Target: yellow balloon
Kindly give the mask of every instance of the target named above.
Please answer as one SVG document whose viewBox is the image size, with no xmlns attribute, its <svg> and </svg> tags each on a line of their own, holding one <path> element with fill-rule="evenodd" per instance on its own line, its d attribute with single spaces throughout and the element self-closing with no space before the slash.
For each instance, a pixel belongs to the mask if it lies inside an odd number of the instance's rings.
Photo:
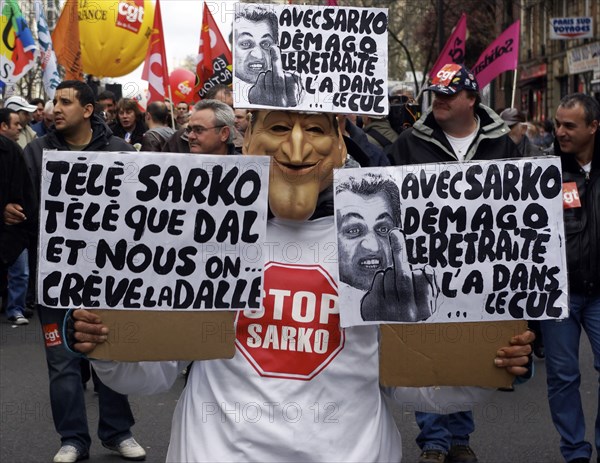
<svg viewBox="0 0 600 463">
<path fill-rule="evenodd" d="M 80 39 L 83 69 L 85 73 L 100 77 L 118 77 L 129 73 L 136 69 L 145 58 L 153 25 L 154 15 L 154 3 L 150 0 L 79 0 L 78 6 Z"/>
</svg>

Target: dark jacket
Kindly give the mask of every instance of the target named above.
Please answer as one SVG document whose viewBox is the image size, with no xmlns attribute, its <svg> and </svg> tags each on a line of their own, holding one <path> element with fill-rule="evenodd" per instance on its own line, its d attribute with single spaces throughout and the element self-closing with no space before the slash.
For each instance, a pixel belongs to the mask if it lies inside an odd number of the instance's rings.
<svg viewBox="0 0 600 463">
<path fill-rule="evenodd" d="M 354 156 L 356 160 L 360 163 L 362 167 L 368 167 L 389 166 L 390 164 L 388 158 L 382 148 L 377 145 L 372 144 L 369 140 L 365 132 L 354 124 L 348 119 L 346 119 L 345 127 L 350 138 L 368 158 L 369 161 L 367 165 L 360 159 L 360 155 L 350 152 L 350 146 L 349 149 L 349 153 Z"/>
<path fill-rule="evenodd" d="M 23 152 L 18 144 L 0 134 L 0 212 L 3 213 L 5 206 L 10 203 L 20 204 L 27 219 L 20 224 L 10 225 L 4 225 L 4 219 L 0 220 L 0 267 L 6 268 L 13 263 L 23 250 L 27 248 L 37 232 L 37 202 L 32 181 L 23 157 Z"/>
<path fill-rule="evenodd" d="M 566 154 L 561 151 L 558 142 L 554 143 L 554 153 L 561 158 L 563 177 L 563 184 L 572 182 L 576 182 L 581 206 L 564 209 L 564 215 L 566 239 L 566 253 L 570 291 L 579 294 L 600 295 L 600 131 L 596 131 L 591 171 L 588 175 L 576 160 L 574 154 Z"/>
<path fill-rule="evenodd" d="M 400 134 L 394 130 L 386 117 L 381 119 L 371 119 L 371 122 L 362 128 L 369 138 L 369 141 L 377 146 L 381 147 L 382 149 L 394 143 Z"/>
<path fill-rule="evenodd" d="M 403 165 L 457 161 L 458 159 L 442 130 L 433 117 L 433 113 L 429 111 L 410 128 L 403 131 L 394 144 L 390 158 L 392 165 Z M 480 122 L 479 132 L 466 153 L 465 160 L 491 160 L 521 157 L 517 147 L 508 136 L 509 130 L 502 119 L 488 107 L 480 105 L 476 112 Z"/>
<path fill-rule="evenodd" d="M 188 142 L 186 130 L 185 128 L 180 128 L 169 138 L 163 146 L 161 150 L 162 152 L 183 153 L 190 153 L 189 143 Z"/>
<path fill-rule="evenodd" d="M 546 153 L 539 147 L 533 144 L 526 135 L 525 135 L 517 146 L 519 150 L 523 157 L 529 157 L 542 156 Z"/>
<path fill-rule="evenodd" d="M 140 151 L 145 151 L 160 152 L 163 146 L 175 132 L 171 127 L 165 127 L 157 127 L 149 130 L 143 135 L 142 140 L 141 147 Z"/>
<path fill-rule="evenodd" d="M 136 124 L 132 133 L 130 142 L 129 142 L 132 146 L 139 143 L 141 146 L 143 139 L 143 134 L 149 129 L 140 117 L 136 119 Z M 114 136 L 124 139 L 127 132 L 120 124 L 121 123 L 117 122 L 110 127 L 112 131 Z"/>
<path fill-rule="evenodd" d="M 39 199 L 39 190 L 42 172 L 42 157 L 44 149 L 69 151 L 70 149 L 61 134 L 52 127 L 48 134 L 43 137 L 34 140 L 28 144 L 25 150 L 25 159 L 34 183 L 36 193 Z M 91 121 L 93 134 L 91 142 L 84 149 L 84 151 L 133 151 L 133 147 L 123 140 L 117 137 L 113 136 L 112 132 L 100 116 L 94 114 Z"/>
</svg>

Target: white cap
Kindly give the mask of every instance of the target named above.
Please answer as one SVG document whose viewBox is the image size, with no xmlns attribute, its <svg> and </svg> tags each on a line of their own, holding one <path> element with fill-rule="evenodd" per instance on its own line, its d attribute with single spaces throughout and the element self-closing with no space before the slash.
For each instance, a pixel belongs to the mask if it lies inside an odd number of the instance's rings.
<svg viewBox="0 0 600 463">
<path fill-rule="evenodd" d="M 33 112 L 37 110 L 37 105 L 30 105 L 27 100 L 20 96 L 12 96 L 5 101 L 4 107 L 16 111 L 20 111 L 22 110 L 28 112 Z"/>
</svg>

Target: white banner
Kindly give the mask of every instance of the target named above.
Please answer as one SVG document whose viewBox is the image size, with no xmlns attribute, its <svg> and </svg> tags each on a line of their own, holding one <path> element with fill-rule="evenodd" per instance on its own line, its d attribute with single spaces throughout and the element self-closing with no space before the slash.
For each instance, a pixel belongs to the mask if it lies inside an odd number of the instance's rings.
<svg viewBox="0 0 600 463">
<path fill-rule="evenodd" d="M 596 73 L 600 73 L 600 42 L 597 42 L 584 45 L 567 51 L 567 57 L 569 70 L 569 74 L 576 74 L 591 71 L 596 71 Z"/>
<path fill-rule="evenodd" d="M 71 308 L 75 307 L 161 310 L 184 309 L 232 309 L 259 308 L 261 300 L 261 280 L 266 254 L 264 248 L 266 231 L 269 164 L 271 158 L 259 156 L 220 156 L 162 153 L 132 153 L 44 151 L 42 176 L 38 278 L 38 301 L 48 307 Z"/>
<path fill-rule="evenodd" d="M 559 17 L 557 18 L 550 18 L 550 39 L 563 39 L 561 40 L 588 38 L 593 38 L 593 17 Z"/>
<path fill-rule="evenodd" d="M 313 6 L 238 4 L 234 22 L 234 81 L 235 108 L 282 108 L 301 111 L 388 115 L 387 78 L 387 9 Z"/>
<path fill-rule="evenodd" d="M 553 157 L 514 160 L 417 165 L 388 168 L 345 169 L 335 170 L 335 202 L 340 280 L 339 299 L 342 326 L 387 322 L 452 322 L 524 319 L 553 319 L 567 317 L 567 282 L 560 159 Z"/>
</svg>

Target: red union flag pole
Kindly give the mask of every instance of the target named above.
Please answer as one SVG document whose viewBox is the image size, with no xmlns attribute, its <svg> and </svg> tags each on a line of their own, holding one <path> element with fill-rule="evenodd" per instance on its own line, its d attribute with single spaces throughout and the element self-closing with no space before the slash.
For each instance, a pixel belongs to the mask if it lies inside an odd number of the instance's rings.
<svg viewBox="0 0 600 463">
<path fill-rule="evenodd" d="M 196 70 L 196 79 L 194 92 L 196 102 L 198 98 L 203 98 L 208 90 L 217 84 L 232 85 L 232 54 L 221 33 L 206 3 L 205 2 L 203 12 L 203 19 L 201 32 L 197 67 Z"/>
<path fill-rule="evenodd" d="M 431 69 L 429 76 L 433 78 L 444 65 L 452 63 L 461 64 L 464 62 L 467 24 L 467 18 L 465 13 L 462 14 L 454 30 L 450 36 L 438 58 Z"/>
<path fill-rule="evenodd" d="M 510 26 L 484 51 L 472 69 L 472 71 L 476 77 L 480 87 L 483 88 L 499 75 L 503 72 L 516 69 L 518 64 L 519 50 L 520 24 L 520 20 L 518 20 Z"/>
<path fill-rule="evenodd" d="M 148 103 L 155 101 L 164 101 L 166 94 L 165 88 L 169 88 L 169 75 L 167 65 L 164 39 L 160 4 L 159 0 L 156 1 L 153 29 L 147 54 L 141 78 L 149 82 L 149 94 Z"/>
</svg>

